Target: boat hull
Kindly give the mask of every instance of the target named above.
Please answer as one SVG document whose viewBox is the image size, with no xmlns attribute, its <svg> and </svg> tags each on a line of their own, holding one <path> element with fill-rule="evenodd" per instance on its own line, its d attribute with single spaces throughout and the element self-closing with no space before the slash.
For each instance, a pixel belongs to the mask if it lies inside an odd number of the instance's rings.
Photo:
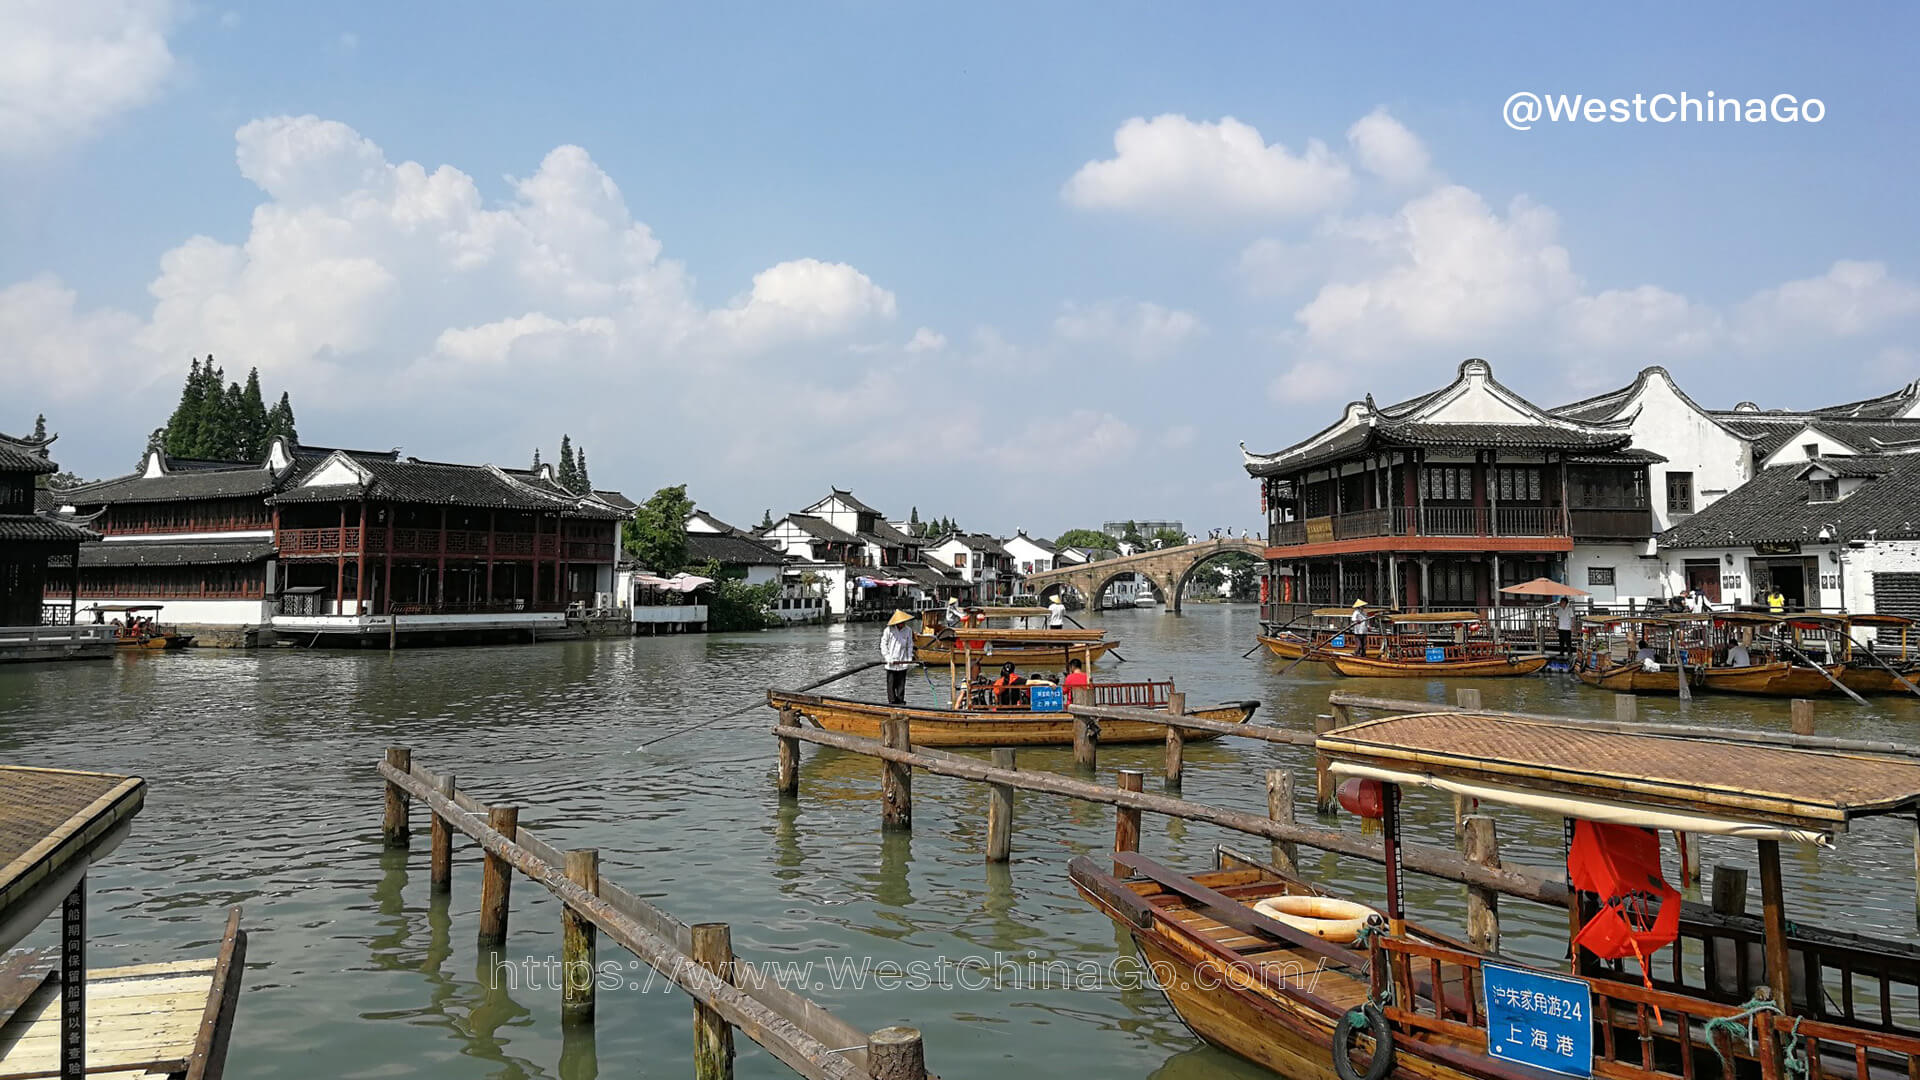
<svg viewBox="0 0 1920 1080">
<path fill-rule="evenodd" d="M 1549 658 L 1540 654 L 1506 657 L 1502 656 L 1425 662 L 1391 660 L 1372 656 L 1362 657 L 1334 654 L 1324 659 L 1327 665 L 1342 676 L 1378 678 L 1474 678 L 1523 676 L 1537 673 L 1545 667 Z"/>
<path fill-rule="evenodd" d="M 1705 669 L 1701 674 L 1701 684 L 1711 691 L 1772 696 L 1777 693 L 1770 688 L 1772 681 L 1789 671 L 1790 665 L 1783 661 L 1744 667 L 1714 667 Z"/>
<path fill-rule="evenodd" d="M 1894 677 L 1894 673 L 1883 668 L 1872 666 L 1856 666 L 1850 663 L 1838 672 L 1841 683 L 1858 694 L 1907 694 L 1912 692 Z M 1901 670 L 1900 675 L 1910 683 L 1920 686 L 1920 672 Z"/>
<path fill-rule="evenodd" d="M 1680 689 L 1679 672 L 1675 670 L 1648 671 L 1634 663 L 1625 663 L 1603 670 L 1592 670 L 1582 667 L 1578 672 L 1578 678 L 1589 685 L 1618 693 L 1679 695 Z"/>
<path fill-rule="evenodd" d="M 908 716 L 914 745 L 945 748 L 966 747 L 1064 746 L 1073 744 L 1076 722 L 1067 713 L 1035 713 L 1025 710 L 975 711 L 905 707 L 776 691 L 769 693 L 769 704 L 775 708 L 790 707 L 825 730 L 868 738 L 880 738 L 882 719 L 899 713 Z M 1143 721 L 1101 719 L 1099 723 L 1099 743 L 1157 743 L 1165 741 L 1167 726 Z M 1196 718 L 1236 724 L 1248 722 L 1259 703 L 1235 702 L 1189 711 Z M 1188 731 L 1188 742 L 1209 740 L 1219 737 L 1214 732 Z"/>
<path fill-rule="evenodd" d="M 1328 645 L 1323 641 L 1317 644 L 1303 638 L 1289 634 L 1278 636 L 1261 635 L 1258 639 L 1275 657 L 1290 660 L 1299 659 L 1309 651 L 1313 652 L 1313 659 L 1317 661 L 1328 655 L 1354 655 L 1355 647 L 1349 644 L 1336 648 Z M 1369 646 L 1369 655 L 1378 654 L 1377 646 Z"/>
<path fill-rule="evenodd" d="M 1766 693 L 1771 696 L 1794 697 L 1811 697 L 1838 692 L 1833 682 L 1823 675 L 1821 669 L 1793 664 L 1788 670 L 1778 675 L 1769 682 Z M 1842 665 L 1829 665 L 1824 669 L 1838 677 L 1846 670 Z"/>
<path fill-rule="evenodd" d="M 138 638 L 129 637 L 116 640 L 116 647 L 125 649 L 160 650 L 186 647 L 193 639 L 193 635 L 167 633 Z"/>
</svg>

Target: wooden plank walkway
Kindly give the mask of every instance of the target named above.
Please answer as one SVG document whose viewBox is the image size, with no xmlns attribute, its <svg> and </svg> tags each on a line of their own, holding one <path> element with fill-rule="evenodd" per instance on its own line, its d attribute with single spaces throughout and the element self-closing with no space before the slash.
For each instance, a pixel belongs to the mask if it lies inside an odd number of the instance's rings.
<svg viewBox="0 0 1920 1080">
<path fill-rule="evenodd" d="M 186 1072 L 214 985 L 216 958 L 210 957 L 158 964 L 90 971 L 86 987 L 88 1071 L 168 1075 Z M 59 999 L 56 992 L 32 997 L 0 1027 L 0 1080 L 21 1080 L 59 1074 Z"/>
</svg>

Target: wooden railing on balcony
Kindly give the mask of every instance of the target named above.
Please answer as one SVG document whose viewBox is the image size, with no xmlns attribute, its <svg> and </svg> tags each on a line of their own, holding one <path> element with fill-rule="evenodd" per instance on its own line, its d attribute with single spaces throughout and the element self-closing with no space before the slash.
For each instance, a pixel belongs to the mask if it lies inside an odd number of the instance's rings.
<svg viewBox="0 0 1920 1080">
<path fill-rule="evenodd" d="M 184 522 L 172 521 L 159 522 L 117 521 L 109 514 L 88 527 L 105 535 L 147 535 L 266 530 L 272 527 L 271 517 L 260 515 L 211 517 Z"/>
<path fill-rule="evenodd" d="M 1304 521 L 1270 526 L 1270 544 L 1281 546 L 1378 537 L 1470 537 L 1493 536 L 1522 537 L 1556 537 L 1569 535 L 1560 506 L 1534 506 L 1470 507 L 1448 507 L 1440 506 L 1379 508 L 1311 518 Z"/>
<path fill-rule="evenodd" d="M 343 529 L 337 527 L 279 530 L 279 551 L 282 556 L 358 554 L 362 528 L 351 526 Z M 492 552 L 495 558 L 556 557 L 560 551 L 560 539 L 554 535 L 517 532 L 491 533 Z M 442 554 L 442 532 L 437 529 L 392 529 L 392 555 L 435 556 Z M 446 530 L 444 555 L 466 558 L 485 558 L 489 550 L 489 533 L 482 530 Z M 568 558 L 584 561 L 612 561 L 612 544 L 571 541 Z M 388 530 L 376 527 L 366 530 L 366 552 L 386 554 Z"/>
<path fill-rule="evenodd" d="M 1296 521 L 1271 524 L 1269 531 L 1269 543 L 1273 546 L 1287 546 L 1307 543 L 1307 530 L 1304 522 Z"/>
<path fill-rule="evenodd" d="M 1653 535 L 1654 529 L 1650 507 L 1627 508 L 1574 507 L 1570 509 L 1571 526 L 1570 531 L 1573 536 L 1587 538 L 1622 539 L 1645 539 Z"/>
<path fill-rule="evenodd" d="M 340 528 L 279 529 L 277 547 L 281 556 L 298 555 L 353 553 L 358 551 L 360 542 L 360 529 L 356 527 Z"/>
</svg>

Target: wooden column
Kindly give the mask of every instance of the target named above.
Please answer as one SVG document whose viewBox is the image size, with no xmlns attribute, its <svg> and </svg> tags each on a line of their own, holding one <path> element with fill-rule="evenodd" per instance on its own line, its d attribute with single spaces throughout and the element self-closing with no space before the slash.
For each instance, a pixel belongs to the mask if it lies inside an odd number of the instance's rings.
<svg viewBox="0 0 1920 1080">
<path fill-rule="evenodd" d="M 1748 889 L 1748 872 L 1746 868 L 1716 865 L 1713 870 L 1711 889 L 1711 907 L 1717 913 L 1727 915 L 1745 915 Z"/>
<path fill-rule="evenodd" d="M 695 1045 L 695 1080 L 729 1080 L 734 1074 L 733 1066 L 735 1054 L 732 1028 L 719 1013 L 696 1002 L 694 1023 Z M 729 925 L 725 923 L 703 923 L 690 926 L 691 956 L 697 963 L 728 983 L 734 983 L 734 954 L 731 946 Z"/>
<path fill-rule="evenodd" d="M 1809 699 L 1792 699 L 1790 705 L 1791 733 L 1798 735 L 1811 735 L 1815 734 L 1814 719 L 1814 702 Z"/>
<path fill-rule="evenodd" d="M 539 576 L 540 560 L 539 556 L 540 538 L 540 518 L 536 512 L 533 516 L 533 528 L 531 558 L 532 578 L 529 597 L 529 610 L 539 603 Z"/>
<path fill-rule="evenodd" d="M 493 575 L 494 574 L 496 511 L 489 509 L 488 514 L 485 581 L 485 599 L 490 604 L 495 600 Z"/>
<path fill-rule="evenodd" d="M 345 502 L 339 504 L 338 517 L 338 540 L 336 544 L 336 587 L 334 591 L 334 614 L 342 614 L 344 605 L 345 527 Z"/>
<path fill-rule="evenodd" d="M 1014 790 L 1010 785 L 992 784 L 989 788 L 986 851 L 986 861 L 990 863 L 1006 863 L 1010 859 Z M 993 767 L 1011 771 L 1017 768 L 1016 750 L 1009 748 L 998 748 L 991 751 L 991 763 Z"/>
<path fill-rule="evenodd" d="M 438 814 L 430 811 L 431 824 L 430 891 L 437 893 L 450 892 L 452 879 L 452 862 L 453 830 L 450 824 Z M 435 786 L 438 794 L 449 801 L 453 800 L 457 782 L 454 774 L 448 773 L 440 776 Z"/>
<path fill-rule="evenodd" d="M 1141 817 L 1141 813 L 1137 808 L 1116 807 L 1116 825 L 1113 851 L 1117 853 L 1138 851 Z M 1143 790 L 1144 771 L 1135 769 L 1121 769 L 1118 773 L 1118 785 L 1121 790 L 1139 792 Z M 1129 870 L 1116 861 L 1114 865 L 1114 877 L 1125 877 L 1131 874 Z"/>
<path fill-rule="evenodd" d="M 356 566 L 356 615 L 366 615 L 365 599 L 366 589 L 366 550 L 368 527 L 367 503 L 363 497 L 360 506 Z"/>
<path fill-rule="evenodd" d="M 442 604 L 446 603 L 445 589 L 445 579 L 447 544 L 447 508 L 441 507 L 436 549 L 437 553 L 437 575 L 435 604 Z"/>
<path fill-rule="evenodd" d="M 505 945 L 507 935 L 512 867 L 504 858 L 488 853 L 484 860 L 479 929 L 479 943 L 482 948 Z M 518 807 L 506 805 L 489 806 L 488 826 L 510 841 L 516 840 Z"/>
<path fill-rule="evenodd" d="M 871 1032 L 866 1045 L 869 1080 L 927 1080 L 921 1034 L 917 1029 L 902 1027 L 889 1027 Z"/>
<path fill-rule="evenodd" d="M 1270 769 L 1266 774 L 1266 787 L 1269 819 L 1277 823 L 1293 825 L 1296 820 L 1294 801 L 1294 781 L 1292 771 L 1285 769 Z M 1297 876 L 1297 847 L 1293 842 L 1276 840 L 1271 843 L 1270 860 L 1274 868 L 1289 876 Z"/>
<path fill-rule="evenodd" d="M 1184 729 L 1168 725 L 1165 738 L 1165 787 L 1170 790 L 1178 790 L 1182 787 L 1184 768 L 1184 751 L 1186 737 Z M 1175 717 L 1187 714 L 1185 692 L 1173 691 L 1169 693 L 1168 712 Z"/>
<path fill-rule="evenodd" d="M 1793 1014 L 1796 1005 L 1791 999 L 1791 981 L 1779 847 L 1778 840 L 1763 839 L 1758 841 L 1767 973 L 1776 1004 L 1786 1013 Z"/>
<path fill-rule="evenodd" d="M 1498 894 L 1493 890 L 1468 885 L 1467 910 L 1467 929 L 1469 941 L 1476 950 L 1490 953 L 1497 952 L 1499 945 Z M 1496 870 L 1500 867 L 1495 820 L 1490 815 L 1474 814 L 1466 817 L 1463 822 L 1464 854 L 1471 861 Z"/>
<path fill-rule="evenodd" d="M 1383 825 L 1382 832 L 1386 882 L 1386 897 L 1389 932 L 1400 937 L 1405 931 L 1402 858 L 1401 848 L 1400 793 L 1398 784 L 1382 781 Z"/>
<path fill-rule="evenodd" d="M 1615 721 L 1621 723 L 1634 723 L 1637 718 L 1637 698 L 1632 693 L 1621 693 L 1615 695 L 1614 701 L 1615 707 Z"/>
<path fill-rule="evenodd" d="M 798 741 L 792 738 L 780 737 L 779 742 L 778 767 L 776 783 L 777 794 L 784 796 L 797 796 L 799 783 L 798 772 Z M 797 728 L 801 725 L 797 715 L 791 707 L 784 707 L 779 711 L 778 726 L 782 728 Z"/>
<path fill-rule="evenodd" d="M 410 797 L 405 790 L 389 780 L 385 786 L 385 816 L 383 826 L 383 836 L 386 847 L 403 848 L 409 845 L 409 819 Z M 398 772 L 409 772 L 411 764 L 411 750 L 406 747 L 388 747 L 386 751 L 386 763 Z"/>
<path fill-rule="evenodd" d="M 912 767 L 904 762 L 883 761 L 883 828 L 910 830 L 912 817 L 911 794 Z M 899 750 L 910 750 L 910 723 L 906 715 L 897 713 L 885 718 L 882 723 L 883 740 L 888 747 Z"/>
<path fill-rule="evenodd" d="M 594 1015 L 597 977 L 596 965 L 596 929 L 593 923 L 562 902 L 563 958 L 562 1014 L 564 1019 L 589 1022 Z M 597 849 L 577 849 L 564 852 L 564 871 L 569 881 L 596 897 L 600 893 L 599 856 Z"/>
<path fill-rule="evenodd" d="M 1098 721 L 1090 717 L 1074 715 L 1074 762 L 1077 770 L 1091 771 L 1097 768 L 1097 743 L 1099 731 Z M 1087 687 L 1073 687 L 1074 704 L 1092 705 L 1091 689 Z"/>
<path fill-rule="evenodd" d="M 386 524 L 384 542 L 383 597 L 390 613 L 393 607 L 392 580 L 392 568 L 394 552 L 394 520 L 396 512 L 394 507 L 389 506 L 386 511 Z"/>
</svg>

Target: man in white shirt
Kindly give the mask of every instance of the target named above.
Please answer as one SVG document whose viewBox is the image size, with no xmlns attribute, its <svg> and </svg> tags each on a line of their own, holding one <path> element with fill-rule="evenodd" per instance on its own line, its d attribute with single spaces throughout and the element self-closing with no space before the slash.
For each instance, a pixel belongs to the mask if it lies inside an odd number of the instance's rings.
<svg viewBox="0 0 1920 1080">
<path fill-rule="evenodd" d="M 1366 610 L 1367 604 L 1365 600 L 1356 600 L 1353 605 L 1349 633 L 1352 643 L 1354 655 L 1364 657 L 1366 653 L 1366 637 L 1370 628 L 1370 621 Z"/>
<path fill-rule="evenodd" d="M 1065 629 L 1066 608 L 1060 593 L 1055 593 L 1051 598 L 1048 608 L 1048 629 Z"/>
<path fill-rule="evenodd" d="M 906 676 L 913 666 L 914 656 L 913 637 L 908 625 L 914 617 L 904 611 L 896 609 L 880 639 L 880 653 L 886 669 L 887 699 L 889 704 L 906 704 Z"/>
<path fill-rule="evenodd" d="M 1730 667 L 1743 667 L 1752 666 L 1752 661 L 1748 648 L 1744 642 L 1736 641 L 1728 650 L 1727 660 Z"/>
<path fill-rule="evenodd" d="M 1574 622 L 1574 611 L 1568 598 L 1562 596 L 1555 609 L 1559 648 L 1562 655 L 1572 655 L 1572 633 Z"/>
</svg>

